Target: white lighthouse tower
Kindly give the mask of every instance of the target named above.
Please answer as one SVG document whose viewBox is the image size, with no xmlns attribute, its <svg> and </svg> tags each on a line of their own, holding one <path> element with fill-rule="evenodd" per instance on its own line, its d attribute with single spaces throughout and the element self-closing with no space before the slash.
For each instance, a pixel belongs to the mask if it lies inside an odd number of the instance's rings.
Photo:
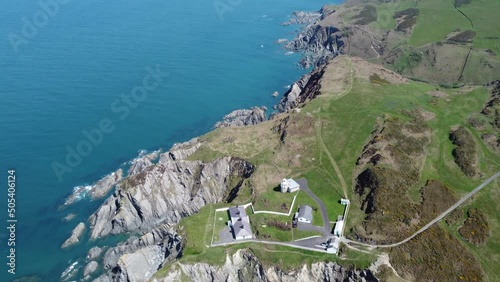
<svg viewBox="0 0 500 282">
<path fill-rule="evenodd" d="M 284 193 L 288 192 L 288 190 L 290 186 L 290 184 L 288 180 L 287 179 L 283 179 L 281 182 L 280 186 L 281 188 L 281 192 Z"/>
</svg>

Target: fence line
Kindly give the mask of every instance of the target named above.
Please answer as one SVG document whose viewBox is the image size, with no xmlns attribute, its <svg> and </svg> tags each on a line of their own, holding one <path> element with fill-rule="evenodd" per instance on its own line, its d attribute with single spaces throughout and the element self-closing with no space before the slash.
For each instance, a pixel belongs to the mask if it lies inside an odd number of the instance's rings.
<svg viewBox="0 0 500 282">
<path fill-rule="evenodd" d="M 261 211 L 255 210 L 255 209 L 252 203 L 248 203 L 243 205 L 240 205 L 245 208 L 245 209 L 250 206 L 253 214 L 259 214 L 263 213 L 279 215 L 288 216 L 290 216 L 292 213 L 296 198 L 298 196 L 298 192 L 297 192 L 292 201 L 292 203 L 288 213 L 279 212 L 271 211 L 264 211 L 266 210 Z M 219 208 L 215 210 L 217 212 L 226 211 L 231 207 L 222 207 L 224 208 Z"/>
</svg>

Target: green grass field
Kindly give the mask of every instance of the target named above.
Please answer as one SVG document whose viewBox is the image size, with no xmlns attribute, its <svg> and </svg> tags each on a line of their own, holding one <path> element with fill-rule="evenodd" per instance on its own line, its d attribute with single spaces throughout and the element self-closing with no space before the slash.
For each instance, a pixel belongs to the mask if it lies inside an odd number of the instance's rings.
<svg viewBox="0 0 500 282">
<path fill-rule="evenodd" d="M 225 228 L 227 227 L 227 223 L 229 220 L 229 216 L 227 211 L 214 211 L 215 217 L 214 215 L 214 220 L 215 224 L 212 226 L 214 226 L 213 235 L 213 241 L 214 243 L 219 241 L 219 232 Z M 210 220 L 210 219 L 211 218 L 207 219 Z"/>
<path fill-rule="evenodd" d="M 500 23 L 497 19 L 497 12 L 500 8 L 500 2 L 495 0 L 488 0 L 474 1 L 458 8 L 471 19 L 474 24 L 473 28 L 470 22 L 467 18 L 454 8 L 454 0 L 422 0 L 417 3 L 420 13 L 415 27 L 409 42 L 412 46 L 418 47 L 433 42 L 441 41 L 446 35 L 457 29 L 466 30 L 474 30 L 477 34 L 474 43 L 474 47 L 481 48 L 490 49 L 497 53 L 500 52 L 500 41 L 498 37 L 500 33 Z M 490 37 L 497 37 L 496 39 Z"/>
<path fill-rule="evenodd" d="M 293 193 L 282 193 L 272 188 L 268 188 L 265 192 L 261 193 L 255 200 L 253 204 L 255 209 L 261 211 L 273 211 L 277 212 L 288 213 L 290 209 L 293 199 L 297 192 Z"/>
<path fill-rule="evenodd" d="M 271 241 L 288 242 L 292 241 L 292 230 L 282 230 L 276 227 L 271 226 L 270 223 L 274 221 L 287 226 L 291 228 L 292 216 L 284 216 L 268 214 L 253 214 L 249 215 L 250 219 L 250 223 L 252 227 L 254 233 L 257 233 L 258 238 L 261 239 Z"/>
<path fill-rule="evenodd" d="M 470 23 L 464 16 L 454 9 L 454 0 L 423 0 L 418 2 L 418 7 L 420 11 L 414 30 L 409 42 L 412 46 L 418 47 L 429 43 L 443 40 L 446 35 L 459 28 L 463 30 L 471 29 Z"/>
<path fill-rule="evenodd" d="M 398 2 L 394 2 L 382 3 L 376 6 L 378 18 L 377 21 L 370 24 L 372 28 L 383 30 L 390 30 L 396 28 L 396 21 L 393 16 L 395 12 L 404 10 L 406 9 L 415 7 L 415 0 L 403 0 Z"/>
</svg>

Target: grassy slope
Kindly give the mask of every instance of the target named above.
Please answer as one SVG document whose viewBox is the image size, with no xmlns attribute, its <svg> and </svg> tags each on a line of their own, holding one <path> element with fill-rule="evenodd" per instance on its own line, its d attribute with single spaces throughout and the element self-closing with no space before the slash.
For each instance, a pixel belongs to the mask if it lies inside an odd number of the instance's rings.
<svg viewBox="0 0 500 282">
<path fill-rule="evenodd" d="M 454 8 L 454 0 L 399 0 L 381 4 L 374 0 L 367 2 L 376 5 L 377 15 L 377 20 L 366 26 L 376 33 L 382 35 L 396 28 L 396 21 L 393 17 L 395 12 L 415 7 L 419 9 L 419 14 L 416 24 L 413 29 L 405 32 L 391 32 L 386 42 L 387 43 L 385 55 L 380 58 L 370 58 L 382 64 L 386 64 L 386 56 L 391 57 L 396 53 L 398 60 L 386 66 L 410 77 L 415 77 L 425 81 L 450 84 L 456 83 L 458 79 L 470 48 L 473 48 L 460 82 L 467 83 L 481 84 L 499 79 L 500 67 L 500 57 L 484 51 L 489 50 L 500 55 L 500 23 L 497 19 L 496 13 L 500 8 L 500 2 L 495 0 L 475 0 L 459 7 L 460 12 Z M 435 42 L 444 42 L 447 35 L 456 30 L 473 30 L 476 34 L 472 44 L 448 44 L 437 46 L 428 46 Z M 354 23 L 350 20 L 363 5 L 356 2 L 341 7 L 339 12 L 347 25 Z M 474 24 L 473 28 L 470 22 L 460 11 L 467 15 Z"/>
<path fill-rule="evenodd" d="M 364 216 L 356 207 L 358 203 L 352 191 L 353 179 L 359 173 L 355 166 L 356 160 L 369 137 L 377 118 L 387 114 L 397 117 L 405 118 L 400 111 L 404 109 L 422 108 L 437 115 L 429 123 L 433 131 L 432 141 L 428 148 L 428 152 L 420 183 L 414 189 L 419 189 L 427 179 L 438 179 L 461 195 L 469 191 L 489 175 L 500 169 L 500 158 L 485 147 L 473 129 L 469 128 L 480 145 L 479 156 L 484 177 L 477 179 L 470 179 L 463 174 L 453 161 L 451 151 L 453 147 L 448 138 L 448 133 L 453 125 L 464 124 L 469 115 L 480 110 L 488 94 L 485 88 L 474 88 L 469 91 L 439 89 L 448 94 L 449 98 L 434 98 L 427 93 L 436 87 L 424 83 L 414 82 L 398 85 L 372 85 L 367 77 L 360 76 L 354 66 L 354 78 L 350 81 L 348 71 L 339 82 L 345 85 L 323 93 L 320 97 L 310 102 L 298 113 L 289 114 L 293 120 L 291 127 L 301 128 L 302 124 L 322 125 L 322 140 L 337 163 L 349 188 L 348 192 L 353 200 L 353 205 L 346 230 L 361 222 Z M 257 170 L 250 180 L 253 190 L 253 199 L 258 199 L 261 194 L 271 198 L 270 191 L 283 176 L 301 176 L 308 178 L 310 189 L 323 199 L 329 210 L 330 220 L 335 220 L 337 215 L 342 213 L 342 207 L 337 202 L 342 194 L 339 179 L 330 162 L 321 149 L 314 134 L 299 135 L 300 131 L 290 130 L 286 140 L 294 140 L 283 144 L 279 141 L 279 135 L 270 129 L 279 122 L 279 118 L 257 126 L 221 129 L 212 132 L 202 138 L 207 142 L 202 151 L 193 157 L 214 158 L 221 155 L 234 155 L 246 158 L 258 164 Z M 214 217 L 211 206 L 202 209 L 199 214 L 183 220 L 181 224 L 185 228 L 188 242 L 182 262 L 206 261 L 222 263 L 226 254 L 243 246 L 234 246 L 227 248 L 205 248 L 211 239 L 211 221 Z M 274 263 L 293 268 L 299 261 L 294 256 L 291 250 L 254 244 L 249 246 L 267 263 Z M 479 258 L 485 257 L 493 259 L 498 258 L 499 249 L 497 234 L 483 247 L 467 246 Z M 498 230 L 498 209 L 495 205 L 485 211 L 493 230 Z M 495 277 L 492 263 L 488 260 L 481 259 L 483 269 L 489 277 Z M 289 156 L 290 147 L 300 148 L 293 152 L 300 152 L 300 165 L 289 165 L 297 158 Z M 493 201 L 489 206 L 500 199 L 498 193 L 484 199 L 484 193 L 479 196 L 476 205 L 483 201 Z M 340 66 L 345 67 L 346 58 L 337 58 L 330 67 Z M 322 255 L 311 254 L 307 261 L 322 261 L 326 258 Z M 233 144 L 225 145 L 222 139 L 234 136 Z M 192 239 L 193 234 L 205 234 L 204 240 Z M 299 193 L 297 205 L 305 195 Z M 362 255 L 356 260 L 363 261 L 368 259 Z M 281 252 L 291 252 L 285 258 Z M 289 239 L 289 234 L 282 235 L 283 239 Z M 259 141 L 262 146 L 255 146 Z M 248 143 L 249 149 L 244 149 Z M 248 138 L 242 136 L 254 136 Z"/>
<path fill-rule="evenodd" d="M 487 39 L 487 37 L 497 37 L 500 33 L 500 25 L 497 19 L 497 12 L 500 8 L 500 2 L 493 0 L 476 0 L 458 8 L 471 19 L 474 24 L 472 28 L 470 21 L 454 8 L 454 0 L 423 0 L 418 2 L 418 6 L 420 13 L 414 30 L 410 40 L 410 44 L 417 47 L 433 42 L 440 41 L 448 34 L 456 29 L 467 30 L 474 30 L 477 34 L 474 43 L 474 47 L 481 48 L 490 49 L 496 52 L 500 52 L 499 40 Z"/>
<path fill-rule="evenodd" d="M 470 22 L 461 14 L 453 8 L 454 4 L 454 0 L 420 0 L 417 7 L 420 9 L 420 14 L 409 43 L 414 46 L 417 47 L 433 42 L 440 41 L 448 34 L 459 27 L 461 30 L 471 29 Z"/>
</svg>

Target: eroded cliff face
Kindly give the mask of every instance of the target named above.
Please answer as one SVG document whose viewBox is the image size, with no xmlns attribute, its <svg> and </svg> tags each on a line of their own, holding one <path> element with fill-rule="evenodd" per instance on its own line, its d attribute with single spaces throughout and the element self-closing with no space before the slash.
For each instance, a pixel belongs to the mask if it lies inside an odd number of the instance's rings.
<svg viewBox="0 0 500 282">
<path fill-rule="evenodd" d="M 267 107 L 254 107 L 250 109 L 242 109 L 236 110 L 227 115 L 223 117 L 223 120 L 216 123 L 215 128 L 227 127 L 240 126 L 255 125 L 263 122 L 267 120 L 267 114 L 266 116 Z"/>
<path fill-rule="evenodd" d="M 100 261 L 104 273 L 98 277 L 96 281 L 147 281 L 159 268 L 181 256 L 183 247 L 182 238 L 176 234 L 175 227 L 167 224 L 158 227 L 140 237 L 132 237 L 115 247 L 108 249 Z M 86 265 L 96 264 L 95 260 Z"/>
<path fill-rule="evenodd" d="M 176 223 L 182 218 L 194 214 L 202 207 L 209 203 L 215 203 L 223 201 L 226 195 L 234 189 L 238 189 L 241 182 L 253 173 L 253 165 L 241 159 L 233 157 L 225 157 L 206 163 L 199 161 L 189 161 L 181 158 L 188 155 L 189 148 L 182 148 L 180 152 L 171 151 L 163 154 L 157 164 L 149 166 L 142 171 L 129 177 L 120 183 L 113 195 L 111 195 L 89 219 L 91 232 L 91 240 L 111 234 L 117 234 L 125 232 L 147 232 L 159 224 L 166 223 Z M 190 144 L 191 147 L 196 145 Z"/>
<path fill-rule="evenodd" d="M 321 84 L 319 83 L 325 72 L 326 65 L 322 66 L 303 76 L 296 82 L 292 84 L 291 88 L 284 94 L 277 107 L 280 112 L 286 112 L 290 110 L 298 107 L 302 104 L 309 100 L 313 99 L 321 94 L 320 93 Z"/>
<path fill-rule="evenodd" d="M 156 282 L 179 281 L 186 279 L 190 281 L 237 281 L 246 282 L 251 281 L 255 282 L 266 281 L 286 282 L 305 281 L 378 281 L 369 270 L 364 271 L 344 268 L 337 264 L 329 262 L 314 263 L 310 266 L 304 265 L 300 268 L 293 271 L 283 271 L 276 267 L 265 267 L 252 252 L 246 249 L 242 249 L 231 255 L 227 255 L 225 263 L 219 266 L 202 263 L 193 264 L 175 263 L 165 277 L 159 278 L 154 278 L 150 281 Z"/>
<path fill-rule="evenodd" d="M 305 56 L 300 63 L 303 67 L 318 66 L 325 64 L 332 58 L 339 54 L 339 53 L 345 44 L 340 29 L 340 20 L 335 21 L 335 25 L 331 23 L 327 25 L 322 23 L 331 15 L 336 11 L 326 6 L 321 9 L 319 13 L 306 13 L 301 17 L 299 13 L 294 15 L 297 19 L 298 22 L 304 22 L 300 19 L 304 17 L 308 19 L 307 24 L 299 34 L 291 41 L 286 44 L 285 48 L 297 52 L 301 52 L 305 54 Z"/>
</svg>

